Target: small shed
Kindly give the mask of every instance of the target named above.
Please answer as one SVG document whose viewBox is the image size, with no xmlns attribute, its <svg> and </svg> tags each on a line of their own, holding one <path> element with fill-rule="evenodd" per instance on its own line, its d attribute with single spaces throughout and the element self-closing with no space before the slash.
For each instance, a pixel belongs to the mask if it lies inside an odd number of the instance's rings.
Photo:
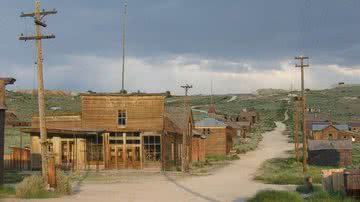
<svg viewBox="0 0 360 202">
<path fill-rule="evenodd" d="M 309 154 L 308 161 L 310 165 L 327 166 L 345 166 L 352 165 L 352 142 L 349 138 L 345 140 L 309 140 Z"/>
<path fill-rule="evenodd" d="M 195 129 L 200 132 L 206 137 L 205 142 L 205 153 L 207 157 L 212 156 L 224 156 L 230 153 L 231 148 L 232 150 L 233 143 L 232 136 L 233 132 L 230 126 L 226 125 L 224 122 L 211 118 L 207 118 L 195 123 Z"/>
</svg>

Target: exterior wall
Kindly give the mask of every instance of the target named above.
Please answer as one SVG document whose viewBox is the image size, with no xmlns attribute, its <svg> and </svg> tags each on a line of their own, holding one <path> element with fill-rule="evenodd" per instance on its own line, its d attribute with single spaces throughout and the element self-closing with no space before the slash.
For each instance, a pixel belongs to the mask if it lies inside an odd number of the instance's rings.
<svg viewBox="0 0 360 202">
<path fill-rule="evenodd" d="M 40 140 L 39 136 L 33 136 L 33 134 L 30 138 L 30 147 L 31 153 L 30 157 L 31 161 L 31 169 L 36 170 L 40 169 L 41 167 L 41 151 Z"/>
<path fill-rule="evenodd" d="M 327 166 L 345 166 L 352 165 L 352 150 L 317 150 L 315 151 L 309 151 L 309 158 L 308 160 L 310 165 Z"/>
<path fill-rule="evenodd" d="M 205 140 L 205 154 L 207 157 L 210 156 L 223 156 L 228 154 L 229 147 L 228 144 L 227 133 L 227 129 L 225 128 L 209 128 L 210 129 L 210 133 Z M 203 131 L 203 129 L 208 129 L 201 127 L 197 127 L 196 130 Z"/>
<path fill-rule="evenodd" d="M 166 170 L 177 170 L 181 169 L 181 155 L 182 139 L 182 135 L 174 134 L 170 135 L 164 135 L 162 138 L 162 149 L 163 169 Z"/>
<path fill-rule="evenodd" d="M 356 127 L 351 127 L 351 130 L 356 132 L 360 132 L 360 126 Z"/>
<path fill-rule="evenodd" d="M 81 128 L 81 116 L 47 116 L 46 119 L 46 124 L 47 128 L 56 129 L 77 129 Z M 39 128 L 39 119 L 38 117 L 34 117 L 33 116 L 31 126 L 32 124 L 32 128 Z"/>
<path fill-rule="evenodd" d="M 325 128 L 325 129 L 321 131 L 317 131 L 313 132 L 313 136 L 314 140 L 322 140 L 335 139 L 339 139 L 339 132 L 336 128 L 332 127 L 329 127 Z M 331 134 L 332 138 L 330 136 Z"/>
<path fill-rule="evenodd" d="M 333 127 L 329 127 L 321 131 L 317 131 L 313 132 L 312 136 L 314 140 L 328 140 L 332 139 L 333 140 L 337 140 L 352 139 L 353 137 L 355 138 L 355 142 L 359 142 L 360 140 L 360 138 L 347 131 L 339 131 L 335 128 Z M 332 135 L 332 137 L 329 136 Z"/>
<path fill-rule="evenodd" d="M 82 114 L 82 128 L 101 129 L 105 129 L 117 131 L 122 130 L 130 130 L 153 131 L 162 131 L 164 123 L 164 96 L 81 96 Z M 127 116 L 126 125 L 125 127 L 119 127 L 118 122 L 118 113 L 120 109 L 126 111 Z"/>
<path fill-rule="evenodd" d="M 192 139 L 192 162 L 200 162 L 205 161 L 205 150 L 206 152 L 205 145 L 205 139 L 199 138 L 200 137 L 195 137 L 193 138 Z"/>
</svg>

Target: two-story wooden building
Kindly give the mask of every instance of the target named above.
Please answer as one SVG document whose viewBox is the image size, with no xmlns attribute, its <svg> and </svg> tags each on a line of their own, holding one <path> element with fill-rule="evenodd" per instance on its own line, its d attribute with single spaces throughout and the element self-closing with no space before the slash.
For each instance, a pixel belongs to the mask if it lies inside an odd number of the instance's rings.
<svg viewBox="0 0 360 202">
<path fill-rule="evenodd" d="M 52 116 L 46 117 L 46 125 L 48 133 L 48 150 L 54 154 L 56 165 L 63 168 L 72 169 L 92 169 L 96 168 L 101 169 L 164 169 L 166 164 L 165 157 L 170 155 L 163 151 L 180 151 L 181 144 L 166 145 L 165 136 L 175 131 L 168 131 L 169 125 L 173 123 L 171 119 L 166 118 L 164 101 L 166 96 L 160 94 L 112 94 L 108 93 L 104 94 L 81 94 L 81 113 L 76 115 L 66 116 Z M 40 148 L 39 120 L 35 116 L 32 121 L 32 127 L 21 130 L 31 135 L 31 165 L 32 169 L 38 169 L 41 167 Z M 183 131 L 192 131 L 192 129 L 187 130 L 178 130 L 177 132 L 181 137 Z M 184 127 L 192 127 L 192 125 L 184 125 Z"/>
</svg>

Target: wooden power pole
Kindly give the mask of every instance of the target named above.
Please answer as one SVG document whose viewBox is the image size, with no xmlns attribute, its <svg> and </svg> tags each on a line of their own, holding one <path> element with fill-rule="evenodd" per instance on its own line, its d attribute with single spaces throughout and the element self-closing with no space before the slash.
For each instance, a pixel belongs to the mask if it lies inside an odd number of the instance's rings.
<svg viewBox="0 0 360 202">
<path fill-rule="evenodd" d="M 187 127 L 188 127 L 188 123 L 186 121 L 184 124 L 182 143 L 182 172 L 185 173 L 189 171 L 189 163 L 190 165 L 189 158 L 189 144 L 190 142 L 188 140 L 189 131 Z M 188 112 L 188 93 L 189 89 L 193 88 L 192 84 L 191 86 L 187 84 L 184 86 L 180 86 L 185 90 L 184 105 L 184 114 L 185 118 Z"/>
<path fill-rule="evenodd" d="M 298 103 L 299 99 L 298 97 L 294 97 L 294 117 L 295 115 L 294 121 L 295 125 L 294 126 L 294 138 L 295 146 L 296 158 L 298 162 L 300 161 L 299 146 L 299 140 L 298 136 L 299 132 L 299 118 Z"/>
<path fill-rule="evenodd" d="M 36 61 L 37 65 L 37 74 L 38 96 L 39 115 L 40 129 L 41 147 L 42 169 L 42 175 L 46 184 L 48 184 L 48 171 L 47 160 L 48 156 L 47 152 L 48 148 L 47 141 L 47 131 L 46 127 L 45 106 L 45 96 L 43 76 L 43 67 L 42 44 L 42 39 L 53 39 L 56 37 L 53 35 L 42 35 L 42 27 L 47 27 L 44 21 L 43 23 L 43 18 L 48 15 L 55 14 L 58 12 L 55 10 L 49 11 L 41 10 L 40 4 L 39 0 L 35 2 L 35 13 L 22 13 L 19 17 L 30 17 L 34 18 L 35 27 L 36 35 L 34 36 L 25 36 L 21 35 L 18 40 L 25 40 L 23 41 L 31 40 L 35 40 L 36 42 L 37 57 Z"/>
<path fill-rule="evenodd" d="M 305 87 L 304 80 L 304 69 L 305 67 L 309 67 L 309 64 L 305 64 L 304 61 L 309 59 L 309 57 L 303 56 L 298 56 L 300 57 L 295 57 L 295 60 L 299 60 L 300 62 L 300 64 L 296 64 L 296 68 L 297 67 L 301 68 L 301 91 L 302 111 L 302 123 L 303 143 L 303 171 L 306 177 L 307 175 L 308 168 L 307 165 L 308 152 L 307 150 L 308 146 L 307 145 L 306 123 L 306 103 L 305 92 L 304 85 Z"/>
</svg>

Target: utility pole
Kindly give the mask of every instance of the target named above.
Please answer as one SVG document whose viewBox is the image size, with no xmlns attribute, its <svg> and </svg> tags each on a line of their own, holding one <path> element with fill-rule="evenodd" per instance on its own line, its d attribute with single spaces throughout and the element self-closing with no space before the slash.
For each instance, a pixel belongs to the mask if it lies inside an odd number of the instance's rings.
<svg viewBox="0 0 360 202">
<path fill-rule="evenodd" d="M 309 57 L 303 56 L 298 56 L 300 57 L 295 57 L 295 60 L 299 60 L 300 62 L 300 64 L 296 64 L 297 69 L 298 68 L 301 68 L 301 91 L 302 111 L 302 123 L 303 143 L 303 172 L 306 178 L 308 169 L 307 164 L 308 153 L 307 148 L 308 148 L 307 143 L 306 124 L 306 113 L 305 115 L 306 107 L 306 102 L 304 85 L 304 68 L 310 66 L 309 64 L 305 64 L 304 61 L 309 59 Z"/>
<path fill-rule="evenodd" d="M 23 33 L 19 38 L 19 40 L 25 40 L 23 41 L 31 40 L 35 40 L 36 42 L 37 57 L 36 61 L 37 65 L 37 74 L 38 96 L 39 115 L 40 129 L 41 148 L 42 168 L 42 175 L 46 184 L 48 184 L 48 168 L 47 164 L 48 156 L 48 151 L 47 153 L 48 148 L 46 123 L 45 110 L 45 97 L 43 75 L 43 67 L 42 44 L 42 39 L 54 39 L 56 35 L 42 35 L 42 27 L 48 27 L 43 20 L 44 17 L 48 15 L 57 14 L 56 10 L 49 11 L 41 10 L 40 4 L 40 0 L 35 1 L 35 13 L 21 13 L 20 17 L 30 17 L 34 18 L 36 34 L 35 36 L 23 36 Z"/>
<path fill-rule="evenodd" d="M 127 1 L 125 1 L 124 8 L 123 25 L 122 42 L 123 51 L 122 60 L 123 58 L 122 65 L 122 88 L 121 93 L 124 94 L 125 94 L 125 51 L 126 35 L 126 28 L 127 12 Z"/>
<path fill-rule="evenodd" d="M 188 136 L 189 134 L 188 125 L 186 121 L 184 124 L 182 143 L 182 172 L 185 173 L 189 171 L 189 145 Z M 187 113 L 188 105 L 187 101 L 188 97 L 188 90 L 194 87 L 191 85 L 186 84 L 185 86 L 180 86 L 185 90 L 184 105 L 184 117 L 186 117 Z"/>
<path fill-rule="evenodd" d="M 185 86 L 181 86 L 181 88 L 185 89 L 185 96 L 189 96 L 188 95 L 189 88 L 190 89 L 194 87 L 191 85 L 186 84 Z"/>
<path fill-rule="evenodd" d="M 298 97 L 294 97 L 294 113 L 295 117 L 294 122 L 295 122 L 294 129 L 294 140 L 295 144 L 296 158 L 298 162 L 300 161 L 299 146 L 299 140 L 298 136 L 299 132 L 298 133 L 299 125 L 299 116 L 298 105 L 299 99 Z"/>
</svg>

